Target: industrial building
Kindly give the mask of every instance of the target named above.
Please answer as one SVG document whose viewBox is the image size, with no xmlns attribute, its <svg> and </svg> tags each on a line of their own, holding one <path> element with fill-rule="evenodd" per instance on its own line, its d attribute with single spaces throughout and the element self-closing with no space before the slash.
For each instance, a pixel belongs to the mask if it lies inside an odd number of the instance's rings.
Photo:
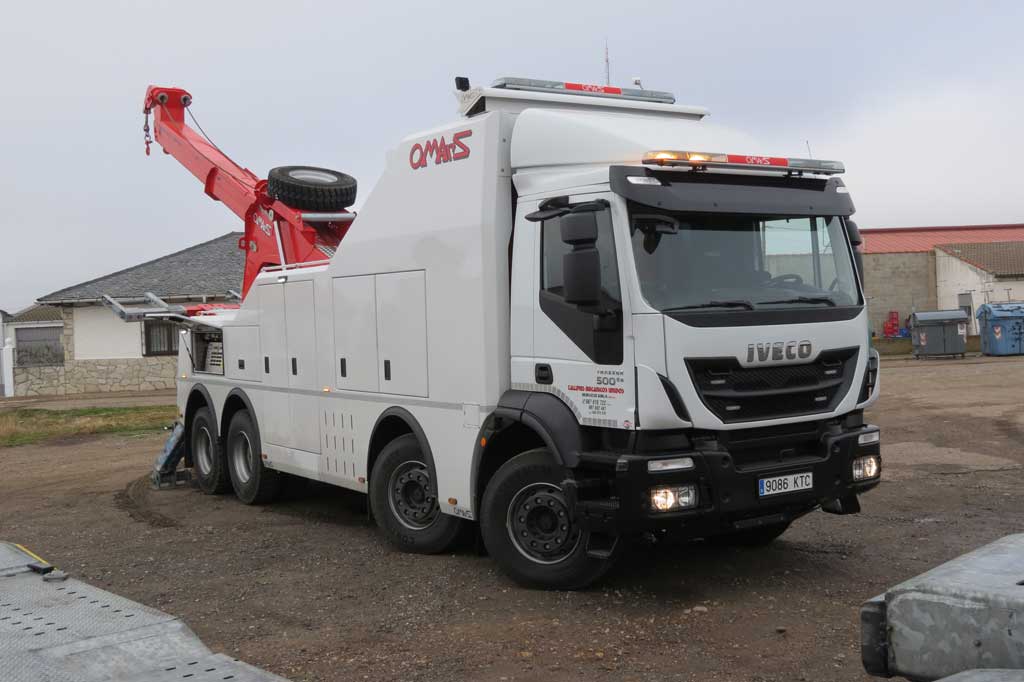
<svg viewBox="0 0 1024 682">
<path fill-rule="evenodd" d="M 1024 224 L 985 225 L 862 229 L 865 274 L 871 329 L 876 335 L 882 335 L 884 324 L 891 311 L 897 311 L 901 326 L 914 311 L 960 308 L 965 310 L 971 320 L 970 334 L 977 333 L 975 314 L 977 307 L 989 301 L 1024 300 Z"/>
</svg>

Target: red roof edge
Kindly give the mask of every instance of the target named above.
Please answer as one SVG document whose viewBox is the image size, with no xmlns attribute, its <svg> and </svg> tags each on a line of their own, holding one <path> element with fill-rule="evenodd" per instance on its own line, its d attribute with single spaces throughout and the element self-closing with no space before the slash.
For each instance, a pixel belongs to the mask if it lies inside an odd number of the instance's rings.
<svg viewBox="0 0 1024 682">
<path fill-rule="evenodd" d="M 1007 229 L 1024 228 L 1024 223 L 1010 223 L 1008 224 L 992 224 L 970 225 L 959 226 L 955 225 L 923 227 L 910 227 L 862 228 L 858 231 L 861 233 L 901 233 L 905 234 L 910 233 L 943 230 L 975 230 L 998 229 Z"/>
</svg>

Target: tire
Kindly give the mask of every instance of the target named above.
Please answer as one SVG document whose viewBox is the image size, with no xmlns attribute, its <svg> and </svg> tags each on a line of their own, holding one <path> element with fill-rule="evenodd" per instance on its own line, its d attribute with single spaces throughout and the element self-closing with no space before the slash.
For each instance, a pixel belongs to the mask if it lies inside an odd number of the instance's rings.
<svg viewBox="0 0 1024 682">
<path fill-rule="evenodd" d="M 217 427 L 211 410 L 207 407 L 201 407 L 193 416 L 190 429 L 189 444 L 193 462 L 193 474 L 197 481 L 199 487 L 205 494 L 218 494 L 226 492 L 230 486 L 226 463 L 217 434 Z"/>
<path fill-rule="evenodd" d="M 267 191 L 269 196 L 282 202 L 292 208 L 315 211 L 339 211 L 353 205 L 356 199 L 357 185 L 356 179 L 346 174 L 327 169 L 303 166 L 285 166 L 271 169 L 268 175 Z"/>
<path fill-rule="evenodd" d="M 493 476 L 484 492 L 480 521 L 484 543 L 489 553 L 508 576 L 523 586 L 550 589 L 575 590 L 591 585 L 603 576 L 615 562 L 615 551 L 605 558 L 590 557 L 587 553 L 588 532 L 574 528 L 561 488 L 565 473 L 547 449 L 542 448 L 525 452 L 506 462 Z"/>
<path fill-rule="evenodd" d="M 376 522 L 390 544 L 402 551 L 421 554 L 434 554 L 446 551 L 456 543 L 468 526 L 464 519 L 441 513 L 437 499 L 436 482 L 432 480 L 430 463 L 424 455 L 417 439 L 413 434 L 406 434 L 393 440 L 384 447 L 374 464 L 370 480 L 370 505 Z"/>
<path fill-rule="evenodd" d="M 269 503 L 278 496 L 281 486 L 281 475 L 277 471 L 267 468 L 263 463 L 260 437 L 253 418 L 247 410 L 240 410 L 232 418 L 228 431 L 225 456 L 230 476 L 231 484 L 239 500 L 248 505 Z"/>
<path fill-rule="evenodd" d="M 790 526 L 790 522 L 785 522 L 747 529 L 708 538 L 708 542 L 713 545 L 722 546 L 761 547 L 769 545 L 786 531 Z"/>
</svg>

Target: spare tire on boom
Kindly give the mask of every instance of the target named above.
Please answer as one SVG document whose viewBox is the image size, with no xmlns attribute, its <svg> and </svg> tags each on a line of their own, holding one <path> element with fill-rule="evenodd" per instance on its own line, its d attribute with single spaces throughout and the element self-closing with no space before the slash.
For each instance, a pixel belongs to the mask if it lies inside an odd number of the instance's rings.
<svg viewBox="0 0 1024 682">
<path fill-rule="evenodd" d="M 270 196 L 292 208 L 313 211 L 340 211 L 353 205 L 356 197 L 357 185 L 356 179 L 344 173 L 322 168 L 302 166 L 284 166 L 271 169 L 268 176 L 267 191 Z"/>
</svg>

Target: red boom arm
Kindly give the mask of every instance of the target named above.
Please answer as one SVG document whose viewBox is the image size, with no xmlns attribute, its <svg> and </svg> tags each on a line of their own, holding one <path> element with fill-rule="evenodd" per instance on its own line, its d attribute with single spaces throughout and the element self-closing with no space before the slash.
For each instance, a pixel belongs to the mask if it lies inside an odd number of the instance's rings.
<svg viewBox="0 0 1024 682">
<path fill-rule="evenodd" d="M 240 167 L 210 142 L 187 125 L 184 120 L 186 108 L 191 104 L 191 96 L 184 89 L 150 86 L 146 93 L 144 105 L 147 156 L 150 146 L 148 116 L 153 114 L 153 130 L 156 142 L 203 183 L 207 195 L 223 203 L 245 222 L 245 232 L 238 245 L 246 254 L 242 296 L 246 296 L 256 276 L 262 268 L 275 265 L 306 263 L 330 259 L 352 220 L 309 223 L 304 220 L 302 213 L 270 197 L 266 191 L 266 182 L 247 169 Z"/>
</svg>

